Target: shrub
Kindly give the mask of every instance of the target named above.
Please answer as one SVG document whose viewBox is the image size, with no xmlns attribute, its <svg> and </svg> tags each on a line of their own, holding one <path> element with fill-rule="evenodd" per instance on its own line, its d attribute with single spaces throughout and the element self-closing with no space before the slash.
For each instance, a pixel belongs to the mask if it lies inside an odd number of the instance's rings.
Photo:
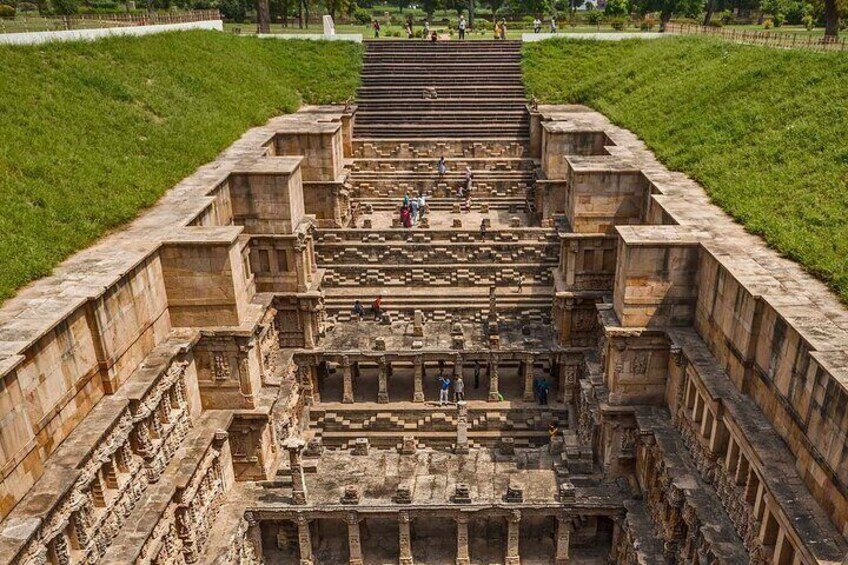
<svg viewBox="0 0 848 565">
<path fill-rule="evenodd" d="M 596 10 L 592 10 L 587 13 L 586 16 L 587 23 L 591 25 L 599 26 L 603 21 L 603 13 Z"/>
<path fill-rule="evenodd" d="M 0 18 L 15 18 L 16 9 L 10 5 L 0 4 Z"/>
<path fill-rule="evenodd" d="M 786 20 L 786 16 L 782 13 L 779 12 L 773 15 L 773 22 L 775 27 L 780 27 L 784 24 Z"/>
<path fill-rule="evenodd" d="M 371 13 L 366 8 L 357 7 L 353 13 L 353 20 L 362 25 L 366 25 L 370 23 L 372 19 Z"/>
<path fill-rule="evenodd" d="M 656 24 L 656 20 L 653 17 L 647 16 L 640 23 L 640 29 L 643 31 L 652 31 Z"/>
<path fill-rule="evenodd" d="M 728 10 L 723 10 L 719 16 L 719 20 L 722 24 L 727 25 L 731 24 L 733 20 L 733 15 L 732 11 Z"/>
<path fill-rule="evenodd" d="M 610 25 L 613 29 L 617 31 L 621 31 L 625 29 L 626 25 L 626 20 L 622 17 L 617 17 L 610 20 Z"/>
<path fill-rule="evenodd" d="M 815 22 L 815 21 L 812 15 L 808 14 L 802 17 L 802 23 L 807 30 L 810 31 L 814 28 Z"/>
<path fill-rule="evenodd" d="M 20 2 L 17 6 L 17 11 L 24 13 L 29 13 L 38 11 L 38 7 L 35 3 L 29 2 Z"/>
<path fill-rule="evenodd" d="M 244 0 L 220 0 L 218 7 L 224 19 L 239 23 L 243 23 L 245 21 L 247 14 L 247 7 Z"/>
<path fill-rule="evenodd" d="M 68 15 L 76 13 L 78 9 L 79 1 L 77 0 L 51 0 L 53 10 L 56 14 L 63 15 Z"/>
<path fill-rule="evenodd" d="M 773 26 L 773 22 L 771 18 L 768 18 L 764 20 L 763 25 L 764 29 L 769 30 L 767 29 L 771 29 Z"/>
<path fill-rule="evenodd" d="M 719 20 L 713 19 L 712 18 L 708 24 L 709 27 L 718 28 L 722 28 L 724 24 Z"/>
</svg>

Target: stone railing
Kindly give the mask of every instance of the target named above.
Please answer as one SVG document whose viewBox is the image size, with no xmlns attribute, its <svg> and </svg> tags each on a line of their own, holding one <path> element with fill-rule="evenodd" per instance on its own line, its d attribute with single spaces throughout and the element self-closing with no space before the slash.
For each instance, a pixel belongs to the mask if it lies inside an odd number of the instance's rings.
<svg viewBox="0 0 848 565">
<path fill-rule="evenodd" d="M 178 488 L 176 493 L 150 535 L 142 547 L 136 564 L 181 562 L 192 563 L 197 562 L 207 542 L 215 519 L 232 481 L 228 461 L 223 461 L 227 434 L 222 432 L 216 436 L 187 485 Z"/>
<path fill-rule="evenodd" d="M 176 360 L 161 374 L 154 385 L 137 401 L 130 401 L 84 464 L 77 479 L 64 497 L 49 512 L 41 525 L 12 564 L 26 564 L 51 553 L 62 563 L 80 562 L 95 563 L 101 558 L 150 483 L 155 482 L 185 436 L 192 423 L 186 397 L 185 375 L 188 362 Z"/>
</svg>

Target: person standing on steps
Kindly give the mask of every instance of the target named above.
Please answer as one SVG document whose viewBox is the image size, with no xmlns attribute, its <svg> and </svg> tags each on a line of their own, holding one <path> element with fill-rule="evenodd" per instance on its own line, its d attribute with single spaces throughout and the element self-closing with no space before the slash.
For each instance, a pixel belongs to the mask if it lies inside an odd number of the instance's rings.
<svg viewBox="0 0 848 565">
<path fill-rule="evenodd" d="M 417 198 L 412 198 L 410 203 L 411 217 L 411 221 L 414 226 L 418 220 L 419 210 L 419 202 Z"/>
<path fill-rule="evenodd" d="M 454 383 L 454 390 L 455 402 L 464 401 L 464 382 L 461 374 L 457 374 Z"/>
<path fill-rule="evenodd" d="M 437 168 L 440 179 L 445 175 L 447 170 L 446 165 L 446 161 L 444 155 L 442 155 L 439 160 L 438 163 Z"/>
<path fill-rule="evenodd" d="M 451 383 L 450 379 L 443 375 L 439 375 L 440 394 L 439 403 L 441 407 L 449 402 L 449 395 Z"/>
<path fill-rule="evenodd" d="M 424 217 L 427 211 L 426 196 L 423 191 L 419 196 L 417 200 L 418 204 L 418 209 L 420 218 Z"/>
<path fill-rule="evenodd" d="M 481 220 L 480 231 L 480 238 L 481 240 L 485 240 L 487 229 L 486 223 L 486 219 Z"/>
<path fill-rule="evenodd" d="M 500 37 L 501 40 L 506 40 L 507 28 L 506 22 L 504 18 L 501 21 L 500 32 L 501 36 Z"/>
<path fill-rule="evenodd" d="M 425 19 L 423 27 L 423 36 L 422 36 L 425 41 L 427 40 L 430 34 L 430 27 L 429 20 Z"/>
<path fill-rule="evenodd" d="M 410 202 L 409 194 L 407 190 L 404 194 L 402 203 L 404 207 L 405 206 L 409 206 Z"/>
<path fill-rule="evenodd" d="M 362 320 L 365 314 L 365 311 L 360 300 L 356 299 L 353 309 L 353 313 L 357 316 L 360 321 Z"/>
<path fill-rule="evenodd" d="M 466 23 L 464 16 L 460 16 L 459 24 L 458 25 L 459 33 L 459 37 L 460 41 L 465 39 Z"/>
<path fill-rule="evenodd" d="M 518 274 L 517 283 L 517 293 L 521 293 L 523 289 L 524 277 L 523 273 Z"/>
<path fill-rule="evenodd" d="M 374 318 L 375 321 L 379 321 L 382 317 L 382 295 L 378 295 L 372 304 L 372 307 L 371 307 Z"/>
<path fill-rule="evenodd" d="M 375 19 L 373 22 L 372 26 L 374 31 L 374 36 L 375 38 L 379 38 L 380 30 L 380 25 L 379 21 Z"/>
</svg>

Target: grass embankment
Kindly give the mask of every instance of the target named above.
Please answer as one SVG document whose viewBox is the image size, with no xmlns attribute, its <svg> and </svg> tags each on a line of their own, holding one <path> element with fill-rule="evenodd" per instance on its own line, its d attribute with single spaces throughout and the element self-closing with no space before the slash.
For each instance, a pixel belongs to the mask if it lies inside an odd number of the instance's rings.
<svg viewBox="0 0 848 565">
<path fill-rule="evenodd" d="M 63 259 L 93 242 L 108 230 L 121 225 L 155 202 L 166 190 L 236 140 L 245 130 L 281 113 L 294 111 L 302 103 L 342 102 L 356 91 L 362 48 L 346 42 L 298 42 L 240 38 L 216 32 L 182 32 L 135 38 L 117 38 L 88 43 L 69 43 L 30 47 L 0 47 L 0 299 L 7 298 L 26 282 L 46 274 Z"/>
<path fill-rule="evenodd" d="M 658 41 L 580 42 L 553 40 L 525 46 L 524 74 L 529 93 L 548 103 L 584 103 L 602 112 L 618 124 L 640 135 L 670 169 L 685 172 L 702 183 L 713 200 L 743 223 L 749 231 L 760 234 L 777 250 L 798 262 L 832 286 L 848 302 L 848 57 L 841 53 L 823 54 L 743 46 L 702 38 L 671 38 Z"/>
</svg>

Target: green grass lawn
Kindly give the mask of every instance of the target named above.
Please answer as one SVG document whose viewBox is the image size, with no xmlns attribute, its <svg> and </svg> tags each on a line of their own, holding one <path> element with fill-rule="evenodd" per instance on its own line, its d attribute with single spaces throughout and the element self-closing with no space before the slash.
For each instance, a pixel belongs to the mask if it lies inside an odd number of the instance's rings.
<svg viewBox="0 0 848 565">
<path fill-rule="evenodd" d="M 262 123 L 274 115 L 295 110 L 301 103 L 339 102 L 354 94 L 358 81 L 362 47 L 344 42 L 270 41 L 212 32 L 182 32 L 141 37 L 23 47 L 0 47 L 0 281 L 0 298 L 7 298 L 20 286 L 47 273 L 59 262 L 135 216 L 186 175 L 213 158 L 249 128 Z"/>
<path fill-rule="evenodd" d="M 639 134 L 669 168 L 685 172 L 702 183 L 715 202 L 785 255 L 796 260 L 833 287 L 848 302 L 848 57 L 840 53 L 823 54 L 737 45 L 708 38 L 683 37 L 659 41 L 581 42 L 558 40 L 525 45 L 524 74 L 529 93 L 548 103 L 584 103 L 606 114 L 612 121 Z"/>
</svg>

